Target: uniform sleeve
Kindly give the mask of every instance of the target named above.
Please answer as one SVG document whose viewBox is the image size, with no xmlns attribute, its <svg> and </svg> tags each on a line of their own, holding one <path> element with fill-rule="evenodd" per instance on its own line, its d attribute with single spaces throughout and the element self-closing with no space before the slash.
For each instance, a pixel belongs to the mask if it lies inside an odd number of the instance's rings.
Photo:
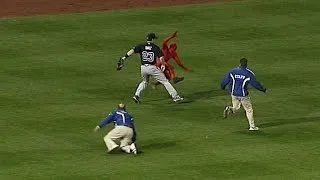
<svg viewBox="0 0 320 180">
<path fill-rule="evenodd" d="M 225 76 L 221 83 L 221 89 L 225 89 L 226 86 L 231 82 L 231 78 L 230 75 L 231 71 L 229 71 Z"/>
<path fill-rule="evenodd" d="M 114 116 L 115 113 L 113 112 L 112 111 L 109 115 L 102 120 L 100 121 L 99 126 L 101 128 L 112 122 L 113 122 Z"/>
<path fill-rule="evenodd" d="M 249 80 L 250 85 L 257 89 L 258 90 L 264 92 L 266 92 L 266 88 L 256 79 L 254 74 L 251 74 L 250 81 Z"/>
<path fill-rule="evenodd" d="M 143 45 L 140 44 L 135 46 L 131 49 L 133 49 L 135 53 L 141 53 L 141 48 L 142 50 L 141 46 Z"/>
</svg>

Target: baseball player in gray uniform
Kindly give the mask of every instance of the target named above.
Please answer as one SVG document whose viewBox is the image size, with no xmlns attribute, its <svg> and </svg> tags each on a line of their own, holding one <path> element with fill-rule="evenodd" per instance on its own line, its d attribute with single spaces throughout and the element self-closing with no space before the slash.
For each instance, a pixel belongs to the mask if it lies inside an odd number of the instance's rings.
<svg viewBox="0 0 320 180">
<path fill-rule="evenodd" d="M 174 87 L 170 83 L 160 68 L 156 66 L 156 61 L 158 57 L 163 67 L 165 67 L 165 62 L 163 59 L 163 55 L 160 48 L 152 41 L 157 38 L 156 33 L 149 33 L 147 36 L 147 40 L 145 43 L 139 44 L 135 46 L 131 49 L 118 61 L 117 66 L 117 71 L 121 70 L 124 66 L 124 60 L 133 54 L 138 53 L 140 54 L 141 64 L 141 72 L 142 80 L 138 86 L 134 95 L 133 99 L 136 103 L 140 103 L 140 96 L 142 91 L 146 88 L 149 81 L 149 77 L 152 76 L 159 82 L 164 85 L 165 88 L 172 98 L 173 101 L 176 102 L 183 101 L 185 98 L 180 97 Z"/>
</svg>

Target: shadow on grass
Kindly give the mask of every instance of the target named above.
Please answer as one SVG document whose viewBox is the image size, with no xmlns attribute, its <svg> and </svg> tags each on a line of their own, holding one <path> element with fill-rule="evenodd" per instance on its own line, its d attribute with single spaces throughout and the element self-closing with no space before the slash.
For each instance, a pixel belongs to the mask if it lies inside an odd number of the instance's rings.
<svg viewBox="0 0 320 180">
<path fill-rule="evenodd" d="M 173 102 L 171 98 L 172 97 L 166 97 L 168 98 L 162 97 L 164 98 L 159 98 L 146 100 L 141 102 L 142 103 L 152 104 L 153 102 L 157 102 L 161 101 L 165 102 L 165 100 L 167 100 L 167 104 L 181 104 L 190 103 L 193 101 L 188 98 L 184 98 L 186 99 L 180 102 Z"/>
<path fill-rule="evenodd" d="M 208 99 L 212 97 L 224 96 L 228 95 L 226 91 L 219 89 L 213 89 L 211 90 L 199 91 L 189 94 L 188 94 L 185 96 L 190 102 L 202 99 Z"/>
<path fill-rule="evenodd" d="M 211 89 L 213 90 L 197 91 L 190 94 L 183 95 L 182 98 L 183 96 L 185 100 L 181 102 L 177 103 L 172 102 L 171 97 L 169 96 L 166 98 L 160 98 L 149 100 L 144 101 L 144 102 L 148 102 L 161 101 L 168 99 L 168 103 L 177 104 L 182 104 L 191 103 L 197 100 L 204 99 L 208 99 L 212 97 L 225 96 L 229 95 L 228 94 L 226 91 L 219 89 Z"/>
<path fill-rule="evenodd" d="M 139 147 L 140 148 L 143 150 L 148 150 L 159 149 L 163 149 L 172 147 L 177 145 L 177 141 L 168 141 L 164 142 L 149 142 L 140 144 Z"/>
<path fill-rule="evenodd" d="M 244 129 L 234 132 L 238 134 L 248 135 L 257 136 L 255 135 L 259 136 L 263 135 L 261 136 L 266 136 L 270 135 L 262 130 L 264 129 L 257 131 L 250 131 L 247 129 Z"/>
<path fill-rule="evenodd" d="M 294 125 L 312 122 L 315 122 L 320 121 L 320 117 L 298 117 L 300 118 L 275 119 L 274 122 L 263 123 L 259 123 L 258 125 L 260 129 L 258 130 L 260 131 L 250 131 L 247 129 L 242 129 L 235 132 L 234 133 L 238 134 L 254 136 L 265 137 L 269 138 L 285 136 L 283 135 L 288 134 L 288 131 L 285 132 L 281 131 L 274 131 L 271 133 L 267 131 L 268 127 L 275 127 L 289 125 Z"/>
<path fill-rule="evenodd" d="M 273 127 L 287 125 L 296 124 L 300 124 L 304 123 L 320 121 L 320 117 L 298 117 L 300 118 L 295 118 L 279 119 L 275 119 L 275 120 L 271 122 L 261 123 L 260 122 L 259 127 L 265 128 L 269 127 Z"/>
</svg>

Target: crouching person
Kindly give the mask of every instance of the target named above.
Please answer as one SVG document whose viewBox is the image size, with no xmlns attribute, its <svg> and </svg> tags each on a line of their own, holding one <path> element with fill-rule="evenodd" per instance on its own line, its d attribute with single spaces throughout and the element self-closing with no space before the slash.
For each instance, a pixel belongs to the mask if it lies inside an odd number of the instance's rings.
<svg viewBox="0 0 320 180">
<path fill-rule="evenodd" d="M 126 110 L 126 105 L 122 103 L 120 103 L 117 109 L 113 111 L 96 126 L 94 130 L 96 132 L 98 131 L 105 126 L 110 123 L 114 123 L 114 128 L 104 137 L 104 141 L 107 147 L 109 153 L 113 152 L 115 150 L 120 148 L 123 152 L 137 154 L 137 151 L 135 143 L 136 137 L 136 133 L 135 129 L 133 116 L 130 115 Z M 120 141 L 120 147 L 116 142 L 116 141 Z"/>
</svg>

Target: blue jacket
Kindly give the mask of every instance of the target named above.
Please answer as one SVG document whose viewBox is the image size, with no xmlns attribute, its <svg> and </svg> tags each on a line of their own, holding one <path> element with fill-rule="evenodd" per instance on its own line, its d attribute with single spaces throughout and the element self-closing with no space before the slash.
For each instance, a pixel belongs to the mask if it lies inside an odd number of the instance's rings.
<svg viewBox="0 0 320 180">
<path fill-rule="evenodd" d="M 221 88 L 224 89 L 228 84 L 231 95 L 243 97 L 248 95 L 249 93 L 247 89 L 247 88 L 249 84 L 258 90 L 263 91 L 261 92 L 266 92 L 266 88 L 257 80 L 256 79 L 254 74 L 252 70 L 249 69 L 244 66 L 240 66 L 238 67 L 230 70 L 225 76 L 222 82 L 221 83 Z"/>
<path fill-rule="evenodd" d="M 115 110 L 113 111 L 99 123 L 100 128 L 101 128 L 107 125 L 107 124 L 112 123 L 116 126 L 126 126 L 132 128 L 133 130 L 135 129 L 134 124 L 134 120 L 132 116 L 127 112 L 123 110 Z"/>
</svg>

